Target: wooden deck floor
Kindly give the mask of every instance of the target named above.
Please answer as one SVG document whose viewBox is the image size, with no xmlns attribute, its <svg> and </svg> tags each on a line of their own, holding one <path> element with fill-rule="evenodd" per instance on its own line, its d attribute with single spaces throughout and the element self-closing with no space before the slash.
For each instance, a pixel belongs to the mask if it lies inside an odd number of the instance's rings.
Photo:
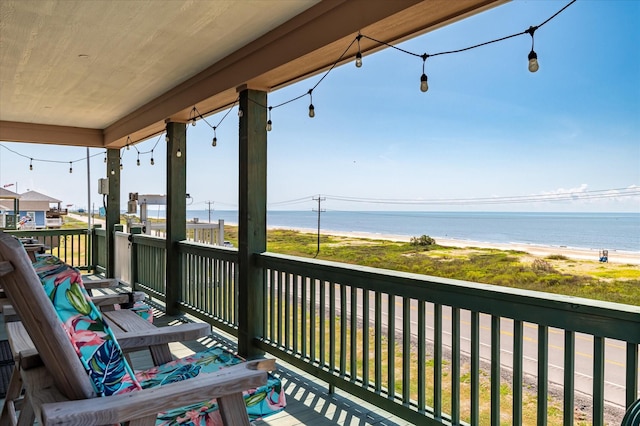
<svg viewBox="0 0 640 426">
<path fill-rule="evenodd" d="M 277 359 L 278 371 L 273 374 L 281 379 L 287 400 L 287 406 L 284 411 L 255 422 L 255 426 L 283 426 L 306 425 L 320 426 L 339 425 L 360 425 L 403 426 L 413 424 L 393 416 L 366 402 L 337 390 L 334 394 L 329 394 L 327 384 L 306 373 L 299 370 Z M 209 337 L 191 342 L 171 344 L 171 351 L 177 357 L 186 356 L 210 346 L 219 345 L 233 351 L 237 349 L 232 337 L 215 331 Z M 158 326 L 172 325 L 193 320 L 186 317 L 170 317 L 158 310 L 154 316 L 154 323 Z M 151 367 L 152 363 L 148 352 L 138 352 L 131 355 L 131 359 L 135 369 Z M 4 323 L 0 314 L 0 340 L 6 339 Z"/>
</svg>

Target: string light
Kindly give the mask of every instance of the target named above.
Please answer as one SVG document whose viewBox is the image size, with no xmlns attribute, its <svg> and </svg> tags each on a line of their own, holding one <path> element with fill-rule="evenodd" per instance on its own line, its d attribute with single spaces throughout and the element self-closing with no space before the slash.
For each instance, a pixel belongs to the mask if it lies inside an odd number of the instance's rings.
<svg viewBox="0 0 640 426">
<path fill-rule="evenodd" d="M 355 64 L 357 68 L 361 68 L 363 63 L 362 60 L 362 55 L 360 45 L 360 40 L 362 37 L 363 36 L 359 33 L 357 37 L 358 51 L 356 54 Z"/>
<path fill-rule="evenodd" d="M 312 101 L 312 93 L 313 89 L 310 89 L 308 92 L 310 99 L 310 103 L 309 107 L 308 114 L 310 118 L 314 118 L 315 116 L 315 109 Z"/>
<path fill-rule="evenodd" d="M 428 91 L 428 85 L 427 80 L 428 80 L 427 76 L 425 72 L 425 66 L 426 60 L 429 55 L 425 53 L 422 56 L 423 61 L 422 68 L 422 74 L 420 80 L 421 81 L 420 85 L 420 89 L 423 93 Z"/>
<path fill-rule="evenodd" d="M 539 25 L 530 27 L 524 31 L 456 50 L 446 51 L 430 54 L 425 53 L 419 54 L 411 52 L 388 43 L 360 33 L 353 39 L 342 54 L 322 76 L 314 86 L 305 93 L 275 106 L 269 106 L 269 118 L 267 122 L 268 132 L 272 127 L 271 110 L 302 98 L 308 94 L 310 98 L 309 111 L 309 117 L 315 117 L 315 110 L 312 100 L 312 92 L 345 57 L 354 44 L 357 43 L 357 49 L 355 64 L 359 69 L 362 65 L 362 54 L 360 40 L 364 37 L 374 42 L 423 59 L 423 72 L 420 79 L 420 90 L 424 92 L 428 91 L 428 80 L 425 70 L 426 58 L 462 52 L 505 40 L 525 34 L 530 34 L 532 41 L 531 50 L 528 55 L 528 68 L 530 72 L 536 72 L 540 68 L 537 59 L 537 54 L 534 49 L 534 32 L 540 28 L 577 1 L 571 1 Z M 190 117 L 191 123 L 195 126 L 197 118 L 203 119 L 214 131 L 214 136 L 212 140 L 212 147 L 217 145 L 216 129 L 228 115 L 233 108 L 239 101 L 239 96 L 216 126 L 211 126 L 194 105 Z M 0 144 L 0 146 L 30 160 L 29 170 L 33 170 L 33 164 L 34 158 L 20 154 Z M 129 150 L 132 144 L 136 149 L 128 135 L 125 148 Z M 62 161 L 35 159 L 37 161 L 61 163 Z M 239 108 L 237 112 L 238 117 L 243 117 L 243 111 Z M 152 148 L 150 163 L 154 166 L 153 152 Z M 179 148 L 175 155 L 180 158 L 182 154 Z M 170 142 L 169 135 L 165 133 L 165 141 Z M 108 163 L 106 150 L 104 156 L 104 163 Z M 138 150 L 138 164 L 141 152 Z M 120 169 L 123 169 L 121 156 Z M 72 168 L 73 160 L 70 164 L 70 173 Z M 111 175 L 116 174 L 112 168 Z M 254 102 L 252 98 L 248 100 Z"/>
<path fill-rule="evenodd" d="M 73 173 L 72 163 L 70 160 L 69 165 L 70 165 L 69 172 L 70 174 Z"/>
<path fill-rule="evenodd" d="M 273 107 L 271 106 L 269 106 L 268 111 L 268 120 L 266 126 L 266 130 L 271 132 L 272 128 L 271 111 Z"/>
<path fill-rule="evenodd" d="M 539 70 L 539 65 L 537 59 L 537 55 L 534 49 L 534 33 L 538 27 L 532 26 L 525 32 L 530 33 L 532 44 L 531 50 L 528 56 L 528 70 L 533 73 Z"/>
<path fill-rule="evenodd" d="M 137 166 L 140 166 L 140 154 L 138 151 L 137 160 Z"/>
</svg>

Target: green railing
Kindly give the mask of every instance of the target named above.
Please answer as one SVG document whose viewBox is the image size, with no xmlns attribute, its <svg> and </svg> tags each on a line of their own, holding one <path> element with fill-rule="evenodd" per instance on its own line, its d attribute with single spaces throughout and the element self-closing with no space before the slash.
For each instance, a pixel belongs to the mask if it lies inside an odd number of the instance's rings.
<svg viewBox="0 0 640 426">
<path fill-rule="evenodd" d="M 87 229 L 56 229 L 54 230 L 6 230 L 4 231 L 19 238 L 32 238 L 45 245 L 45 251 L 61 259 L 66 263 L 82 270 L 88 270 L 92 269 L 91 255 L 91 238 L 87 237 L 88 233 Z"/>
<path fill-rule="evenodd" d="M 181 242 L 178 247 L 182 258 L 182 283 L 180 301 L 182 310 L 234 335 L 237 335 L 238 307 L 236 295 L 237 269 L 238 254 L 236 250 L 195 243 Z"/>
<path fill-rule="evenodd" d="M 151 296 L 163 301 L 165 300 L 166 288 L 166 239 L 140 234 L 131 234 L 131 268 L 130 275 L 133 282 L 131 284 L 135 290 L 141 290 L 146 292 Z"/>
<path fill-rule="evenodd" d="M 602 425 L 604 409 L 604 340 L 614 339 L 622 345 L 626 377 L 619 403 L 622 408 L 638 398 L 638 345 L 640 341 L 640 307 L 617 304 L 385 270 L 266 253 L 257 256 L 257 264 L 265 270 L 265 320 L 261 348 L 327 382 L 416 424 L 501 424 L 501 395 L 510 394 L 511 417 L 508 424 L 521 425 L 523 420 L 523 380 L 530 342 L 537 357 L 537 424 L 546 424 L 548 413 L 550 353 L 549 335 L 564 341 L 560 363 L 564 366 L 563 400 L 564 424 L 573 425 L 576 366 L 576 359 L 585 355 L 576 349 L 576 339 L 588 339 L 592 355 L 592 424 Z M 501 378 L 507 371 L 513 378 L 509 385 Z M 467 388 L 463 399 L 461 387 Z"/>
</svg>

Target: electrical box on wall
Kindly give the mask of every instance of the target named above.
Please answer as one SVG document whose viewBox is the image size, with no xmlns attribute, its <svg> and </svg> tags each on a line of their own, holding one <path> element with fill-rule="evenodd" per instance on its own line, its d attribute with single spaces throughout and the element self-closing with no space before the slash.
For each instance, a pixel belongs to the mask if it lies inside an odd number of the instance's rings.
<svg viewBox="0 0 640 426">
<path fill-rule="evenodd" d="M 98 193 L 104 195 L 108 195 L 109 193 L 109 179 L 107 178 L 100 178 L 98 181 Z"/>
</svg>

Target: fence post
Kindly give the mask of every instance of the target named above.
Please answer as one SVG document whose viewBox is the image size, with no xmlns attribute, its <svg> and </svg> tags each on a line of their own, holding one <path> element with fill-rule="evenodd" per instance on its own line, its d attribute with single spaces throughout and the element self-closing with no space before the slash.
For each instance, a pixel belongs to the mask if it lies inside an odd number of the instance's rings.
<svg viewBox="0 0 640 426">
<path fill-rule="evenodd" d="M 94 274 L 97 272 L 97 268 L 98 254 L 99 246 L 97 240 L 96 229 L 103 227 L 101 224 L 94 224 L 93 229 L 92 227 L 90 237 L 91 241 L 90 243 L 91 247 L 90 251 L 91 255 L 91 258 L 89 263 L 90 267 Z"/>
<path fill-rule="evenodd" d="M 138 265 L 137 244 L 135 240 L 135 235 L 142 234 L 142 227 L 138 226 L 131 226 L 130 229 L 129 242 L 130 240 L 130 285 L 133 291 L 137 290 L 136 289 L 136 285 L 138 280 Z"/>
</svg>

